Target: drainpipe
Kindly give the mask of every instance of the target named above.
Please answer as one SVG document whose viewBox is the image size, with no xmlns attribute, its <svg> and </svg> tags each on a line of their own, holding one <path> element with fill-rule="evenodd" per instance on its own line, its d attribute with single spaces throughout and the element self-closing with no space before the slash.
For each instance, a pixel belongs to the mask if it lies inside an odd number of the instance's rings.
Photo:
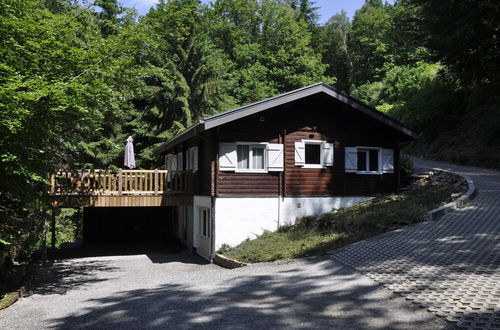
<svg viewBox="0 0 500 330">
<path fill-rule="evenodd" d="M 213 262 L 213 256 L 215 252 L 215 197 L 211 195 L 211 209 L 210 213 L 211 229 L 210 242 L 211 240 L 210 253 L 210 262 Z"/>
</svg>

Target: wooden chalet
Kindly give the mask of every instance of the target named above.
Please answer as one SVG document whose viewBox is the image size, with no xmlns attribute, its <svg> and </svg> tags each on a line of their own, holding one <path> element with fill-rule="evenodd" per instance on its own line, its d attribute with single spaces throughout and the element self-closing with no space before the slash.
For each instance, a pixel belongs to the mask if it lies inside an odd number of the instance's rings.
<svg viewBox="0 0 500 330">
<path fill-rule="evenodd" d="M 168 206 L 174 208 L 179 238 L 189 247 L 208 260 L 223 243 L 234 245 L 265 230 L 275 230 L 281 225 L 294 223 L 299 217 L 327 212 L 365 200 L 374 196 L 397 191 L 399 186 L 399 160 L 401 147 L 419 136 L 397 121 L 322 82 L 203 119 L 159 148 L 158 153 L 164 157 L 166 171 L 123 171 L 111 174 L 95 173 L 86 176 L 87 183 L 78 183 L 85 175 L 79 174 L 76 180 L 68 179 L 62 181 L 70 184 L 69 191 L 86 191 L 72 195 L 54 186 L 58 202 L 89 206 Z"/>
</svg>

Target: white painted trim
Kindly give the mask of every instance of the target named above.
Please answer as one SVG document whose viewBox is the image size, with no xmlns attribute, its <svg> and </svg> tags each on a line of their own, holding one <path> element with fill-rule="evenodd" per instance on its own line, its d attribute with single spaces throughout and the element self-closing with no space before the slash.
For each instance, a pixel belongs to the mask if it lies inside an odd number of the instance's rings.
<svg viewBox="0 0 500 330">
<path fill-rule="evenodd" d="M 253 168 L 246 169 L 242 169 L 238 168 L 238 160 L 237 155 L 236 157 L 236 167 L 234 171 L 237 173 L 268 173 L 267 162 L 267 148 L 268 142 L 254 142 L 242 141 L 238 141 L 234 143 L 236 143 L 236 156 L 239 144 L 240 145 L 248 145 L 249 147 L 249 166 L 251 165 L 252 161 L 253 152 L 251 147 L 254 146 L 263 146 L 263 156 L 264 168 L 262 169 L 251 169 Z"/>
<path fill-rule="evenodd" d="M 327 142 L 324 140 L 301 140 L 304 146 L 304 157 L 305 155 L 305 151 L 306 145 L 319 145 L 320 147 L 320 164 L 307 164 L 305 161 L 305 156 L 304 159 L 304 165 L 302 165 L 302 168 L 311 169 L 322 169 L 326 168 L 324 161 L 323 152 L 323 150 L 322 145 Z"/>
<path fill-rule="evenodd" d="M 302 168 L 309 169 L 322 169 L 326 168 L 326 167 L 319 164 L 306 164 L 302 166 Z"/>
</svg>

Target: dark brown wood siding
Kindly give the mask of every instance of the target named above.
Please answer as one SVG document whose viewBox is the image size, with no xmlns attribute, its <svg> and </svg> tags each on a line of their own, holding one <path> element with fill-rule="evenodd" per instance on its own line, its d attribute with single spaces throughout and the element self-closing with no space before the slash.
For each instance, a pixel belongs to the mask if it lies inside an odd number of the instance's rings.
<svg viewBox="0 0 500 330">
<path fill-rule="evenodd" d="M 237 173 L 229 171 L 218 171 L 217 184 L 217 196 L 224 196 L 237 195 L 241 196 L 248 195 L 273 196 L 277 196 L 279 191 L 279 172 L 259 173 Z M 278 143 L 279 129 L 277 129 L 275 119 L 268 121 L 264 118 L 261 122 L 261 116 L 253 116 L 251 117 L 236 121 L 228 125 L 224 125 L 218 132 L 218 140 L 221 142 L 261 142 Z M 252 127 L 258 127 L 258 130 L 252 130 Z"/>
<path fill-rule="evenodd" d="M 198 178 L 199 184 L 198 191 L 198 195 L 207 196 L 211 196 L 213 188 L 212 185 L 212 179 L 215 156 L 215 152 L 214 147 L 217 143 L 217 141 L 214 141 L 214 135 L 212 131 L 207 131 L 209 132 L 204 132 L 198 140 Z"/>
<path fill-rule="evenodd" d="M 369 146 L 395 149 L 395 165 L 399 164 L 398 141 L 403 139 L 400 133 L 359 112 L 340 102 L 321 96 L 316 96 L 298 101 L 226 124 L 216 129 L 218 142 L 259 142 L 282 143 L 284 136 L 285 146 L 285 171 L 264 173 L 237 173 L 229 171 L 217 171 L 216 194 L 220 196 L 277 196 L 283 189 L 286 196 L 348 196 L 373 195 L 395 191 L 397 187 L 397 174 L 367 175 L 344 173 L 344 147 Z M 334 166 L 321 169 L 308 169 L 295 165 L 294 142 L 304 140 L 325 140 L 334 144 Z M 284 177 L 284 182 L 280 181 L 280 174 Z M 217 157 L 218 149 L 213 156 Z"/>
</svg>

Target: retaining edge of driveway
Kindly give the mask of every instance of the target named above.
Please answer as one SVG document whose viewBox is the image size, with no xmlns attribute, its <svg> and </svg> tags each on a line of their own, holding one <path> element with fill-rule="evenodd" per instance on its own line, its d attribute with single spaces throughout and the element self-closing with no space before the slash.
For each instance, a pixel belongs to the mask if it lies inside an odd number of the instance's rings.
<svg viewBox="0 0 500 330">
<path fill-rule="evenodd" d="M 245 263 L 228 257 L 221 254 L 216 254 L 214 255 L 213 262 L 216 264 L 224 268 L 231 269 L 233 269 L 248 266 L 249 264 L 250 263 Z"/>
<path fill-rule="evenodd" d="M 457 199 L 442 206 L 432 210 L 426 213 L 424 217 L 424 221 L 430 221 L 435 220 L 446 214 L 456 210 L 462 208 L 472 200 L 476 194 L 477 190 L 474 181 L 468 176 L 457 173 L 453 171 L 446 170 L 440 169 L 434 169 L 445 172 L 462 177 L 466 181 L 468 185 L 468 190 Z"/>
</svg>

